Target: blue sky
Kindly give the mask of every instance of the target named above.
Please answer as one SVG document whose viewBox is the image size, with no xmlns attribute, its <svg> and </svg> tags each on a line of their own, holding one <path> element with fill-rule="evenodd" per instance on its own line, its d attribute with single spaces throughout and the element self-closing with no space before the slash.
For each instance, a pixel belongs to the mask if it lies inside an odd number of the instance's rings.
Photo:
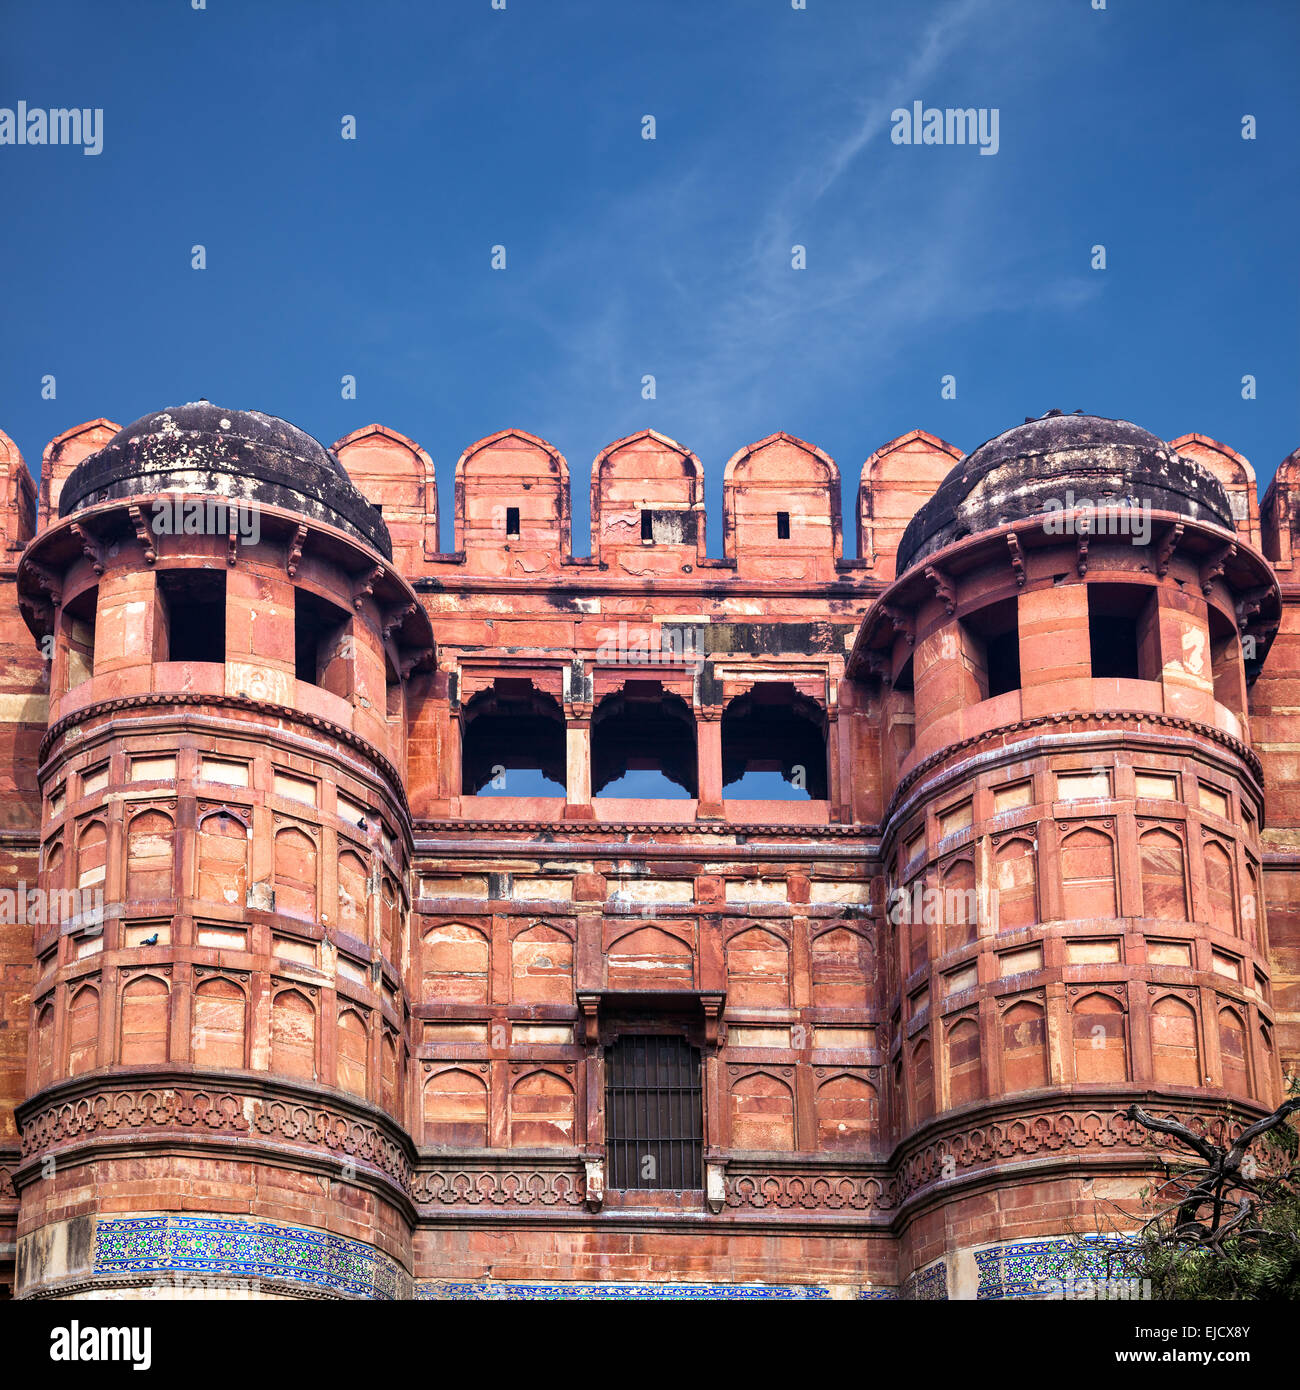
<svg viewBox="0 0 1300 1390">
<path fill-rule="evenodd" d="M 836 457 L 845 481 L 846 550 L 853 552 L 853 495 L 862 461 L 885 440 L 919 426 L 966 448 L 1048 407 L 1127 416 L 1168 438 L 1195 429 L 1239 447 L 1264 480 L 1300 439 L 1300 177 L 1300 7 L 1291 1 L 1093 0 L 810 0 L 801 12 L 785 0 L 537 0 L 371 3 L 155 0 L 111 5 L 50 0 L 0 14 L 0 105 L 103 107 L 104 151 L 0 146 L 4 279 L 0 422 L 34 466 L 51 435 L 100 414 L 121 422 L 197 396 L 283 415 L 326 442 L 375 419 L 414 437 L 432 453 L 441 476 L 443 548 L 451 548 L 451 470 L 469 441 L 513 425 L 555 442 L 574 473 L 575 543 L 586 550 L 588 466 L 605 443 L 649 424 L 697 451 L 709 471 L 710 551 L 719 551 L 721 469 L 733 450 L 780 428 L 810 439 Z M 1000 150 L 893 145 L 889 112 L 913 103 L 999 109 Z M 1258 399 L 1240 399 L 1244 374 L 1258 377 Z M 340 399 L 343 375 L 357 377 L 357 400 Z M 193 244 L 206 247 L 207 270 L 190 269 Z M 791 269 L 793 245 L 807 246 L 807 270 Z M 943 375 L 956 377 L 957 400 L 939 398 Z M 1245 113 L 1257 118 L 1258 139 L 1240 139 Z M 356 116 L 358 139 L 340 138 L 343 115 Z M 1089 268 L 1096 243 L 1106 245 L 1107 270 Z M 44 374 L 56 376 L 57 399 L 40 399 Z M 642 400 L 643 375 L 656 376 L 657 399 Z M 504 272 L 489 265 L 495 244 L 508 250 Z M 656 140 L 641 139 L 643 115 L 656 117 Z"/>
</svg>

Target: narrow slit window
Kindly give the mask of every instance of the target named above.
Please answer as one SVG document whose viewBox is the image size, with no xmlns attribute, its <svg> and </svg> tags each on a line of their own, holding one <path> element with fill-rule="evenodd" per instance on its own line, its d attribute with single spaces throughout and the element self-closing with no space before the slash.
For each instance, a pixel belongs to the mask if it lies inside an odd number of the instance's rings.
<svg viewBox="0 0 1300 1390">
<path fill-rule="evenodd" d="M 1020 669 L 1018 629 L 1014 629 L 989 638 L 986 646 L 989 698 L 1020 688 Z"/>
<path fill-rule="evenodd" d="M 649 510 L 641 510 L 641 539 L 644 541 L 653 541 L 653 513 Z"/>
<path fill-rule="evenodd" d="M 975 699 L 985 700 L 1019 689 L 1021 682 L 1019 651 L 1018 608 L 1016 599 L 1006 599 L 994 603 L 969 615 L 958 623 L 962 662 L 973 678 Z"/>
<path fill-rule="evenodd" d="M 777 518 L 777 538 L 784 540 L 790 538 L 790 514 L 784 511 L 780 511 L 776 514 Z"/>
<path fill-rule="evenodd" d="M 1095 584 L 1088 588 L 1088 609 L 1091 674 L 1094 678 L 1159 679 L 1157 613 L 1153 591 L 1136 585 L 1114 584 Z"/>
<path fill-rule="evenodd" d="M 173 662 L 198 662 L 223 663 L 225 659 L 225 616 L 226 580 L 225 573 L 217 570 L 164 570 L 157 575 L 157 589 L 164 620 L 162 627 L 166 642 L 166 650 L 161 659 Z"/>
<path fill-rule="evenodd" d="M 67 652 L 66 675 L 66 688 L 70 690 L 91 677 L 93 672 L 97 602 L 97 588 L 87 591 L 65 605 L 63 615 Z"/>
<path fill-rule="evenodd" d="M 517 537 L 520 533 L 520 515 L 518 507 L 506 507 L 506 536 Z"/>
<path fill-rule="evenodd" d="M 400 679 L 390 662 L 386 660 L 385 667 L 386 716 L 390 719 L 398 718 L 403 713 L 402 687 Z"/>
<path fill-rule="evenodd" d="M 344 698 L 351 696 L 351 619 L 345 611 L 326 600 L 304 589 L 295 592 L 295 672 L 297 680 L 318 686 Z"/>
</svg>

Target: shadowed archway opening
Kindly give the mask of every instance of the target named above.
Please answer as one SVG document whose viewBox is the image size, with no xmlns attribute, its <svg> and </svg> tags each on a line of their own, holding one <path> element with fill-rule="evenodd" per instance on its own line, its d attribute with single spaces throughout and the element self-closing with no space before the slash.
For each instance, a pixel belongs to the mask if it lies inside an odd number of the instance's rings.
<svg viewBox="0 0 1300 1390">
<path fill-rule="evenodd" d="M 790 683 L 763 684 L 731 701 L 724 712 L 721 725 L 723 793 L 730 799 L 826 800 L 828 795 L 825 714 L 816 701 L 797 692 Z"/>
<path fill-rule="evenodd" d="M 463 795 L 564 797 L 566 775 L 566 743 L 564 719 L 559 704 L 525 679 L 498 678 L 490 689 L 477 693 L 463 710 L 462 789 Z"/>
<path fill-rule="evenodd" d="M 624 688 L 606 697 L 594 713 L 591 727 L 593 796 L 681 799 L 697 796 L 697 773 L 695 727 L 692 708 L 680 697 L 665 691 L 659 681 L 629 681 Z"/>
</svg>

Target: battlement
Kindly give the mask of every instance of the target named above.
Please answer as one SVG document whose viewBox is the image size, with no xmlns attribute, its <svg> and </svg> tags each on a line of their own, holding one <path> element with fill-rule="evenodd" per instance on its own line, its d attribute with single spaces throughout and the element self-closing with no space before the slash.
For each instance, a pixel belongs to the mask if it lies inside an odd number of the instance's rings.
<svg viewBox="0 0 1300 1390">
<path fill-rule="evenodd" d="M 853 573 L 885 584 L 893 579 L 898 545 L 909 521 L 964 455 L 958 447 L 923 429 L 910 431 L 875 448 L 861 467 L 857 493 L 856 560 L 843 557 L 840 471 L 834 460 L 814 444 L 782 432 L 738 449 L 724 466 L 721 557 L 707 555 L 703 464 L 692 451 L 650 428 L 614 442 L 598 453 L 592 468 L 589 555 L 574 554 L 569 464 L 556 446 L 522 429 L 505 429 L 469 444 L 455 462 L 454 514 L 450 550 L 440 550 L 437 466 L 418 441 L 377 422 L 345 435 L 330 447 L 358 490 L 381 514 L 392 538 L 394 564 L 411 580 L 452 570 L 468 575 L 525 581 L 548 575 L 578 580 L 583 570 L 649 580 L 713 570 L 742 580 L 825 584 Z M 1300 468 L 1295 454 L 1283 463 L 1261 504 L 1253 467 L 1237 450 L 1197 432 L 1170 441 L 1172 451 L 1212 472 L 1226 488 L 1237 534 L 1285 570 L 1291 563 L 1291 538 L 1300 525 L 1300 510 L 1292 503 Z M 0 435 L 7 488 L 4 525 L 13 550 L 58 516 L 62 486 L 77 464 L 109 443 L 120 427 L 102 417 L 67 428 L 45 446 L 33 509 L 27 504 L 18 447 Z"/>
</svg>

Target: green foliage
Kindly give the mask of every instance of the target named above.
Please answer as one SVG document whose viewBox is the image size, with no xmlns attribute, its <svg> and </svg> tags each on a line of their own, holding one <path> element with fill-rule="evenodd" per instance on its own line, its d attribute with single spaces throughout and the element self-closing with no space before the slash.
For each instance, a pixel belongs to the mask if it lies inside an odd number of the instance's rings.
<svg viewBox="0 0 1300 1390">
<path fill-rule="evenodd" d="M 1142 1236 L 1140 1261 L 1144 1276 L 1150 1279 L 1153 1299 L 1162 1300 L 1276 1301 L 1300 1299 L 1300 1194 L 1294 1190 L 1264 1205 L 1257 1214 L 1258 1230 L 1239 1236 L 1229 1236 L 1218 1247 L 1193 1246 L 1169 1240 L 1167 1229 L 1148 1225 Z"/>
<path fill-rule="evenodd" d="M 1156 1123 L 1135 1109 L 1129 1113 L 1149 1128 L 1159 1128 L 1199 1155 L 1202 1163 L 1172 1166 L 1162 1184 L 1143 1195 L 1149 1205 L 1157 1208 L 1141 1230 L 1138 1240 L 1139 1261 L 1156 1300 L 1277 1301 L 1300 1299 L 1300 1137 L 1286 1119 L 1300 1107 L 1300 1088 L 1293 1079 L 1289 1088 L 1292 1099 L 1225 1150 L 1171 1122 Z"/>
</svg>

